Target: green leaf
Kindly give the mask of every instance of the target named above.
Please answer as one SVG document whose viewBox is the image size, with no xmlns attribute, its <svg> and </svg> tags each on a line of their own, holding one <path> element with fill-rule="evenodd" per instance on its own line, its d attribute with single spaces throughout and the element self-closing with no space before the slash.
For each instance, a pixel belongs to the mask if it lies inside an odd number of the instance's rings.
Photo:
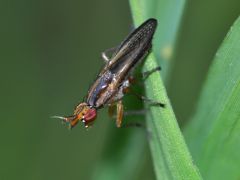
<svg viewBox="0 0 240 180">
<path fill-rule="evenodd" d="M 190 124 L 185 128 L 185 135 L 194 158 L 202 174 L 205 179 L 239 179 L 240 175 L 239 166 L 240 168 L 240 155 L 238 151 L 240 148 L 240 138 L 239 134 L 240 130 L 240 75 L 240 19 L 239 17 L 230 30 L 217 53 L 212 64 L 209 72 L 195 113 Z"/>
<path fill-rule="evenodd" d="M 171 105 L 167 96 L 166 91 L 159 73 L 154 73 L 146 80 L 146 91 L 147 97 L 166 104 L 166 108 L 155 107 L 151 107 L 149 112 L 147 116 L 147 123 L 149 135 L 149 139 L 152 156 L 157 179 L 202 179 L 197 169 L 192 162 L 191 154 L 190 155 L 178 125 L 173 111 Z M 143 22 L 143 21 L 149 17 L 148 14 L 144 14 L 142 11 L 148 4 L 145 3 L 148 1 L 142 1 L 130 0 L 131 7 L 134 20 L 136 26 Z M 158 66 L 157 62 L 152 53 L 148 57 L 144 66 L 144 71 L 150 70 Z"/>
</svg>

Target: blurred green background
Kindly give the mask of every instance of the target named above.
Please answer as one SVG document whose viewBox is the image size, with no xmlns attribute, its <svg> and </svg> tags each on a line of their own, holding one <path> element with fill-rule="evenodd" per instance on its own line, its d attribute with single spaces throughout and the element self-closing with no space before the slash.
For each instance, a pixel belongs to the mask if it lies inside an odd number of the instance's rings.
<svg viewBox="0 0 240 180">
<path fill-rule="evenodd" d="M 86 131 L 83 127 L 79 126 L 70 131 L 64 128 L 59 121 L 48 118 L 53 115 L 66 115 L 71 114 L 74 106 L 82 100 L 103 63 L 100 56 L 102 50 L 118 45 L 132 28 L 130 11 L 128 1 L 107 0 L 103 1 L 80 1 L 70 0 L 66 1 L 26 0 L 20 1 L 14 0 L 12 1 L 1 1 L 0 5 L 1 13 L 1 48 L 0 52 L 1 66 L 1 124 L 0 179 L 46 179 L 89 179 L 98 177 L 99 169 L 104 172 L 101 165 L 110 152 L 116 152 L 116 157 L 111 157 L 112 161 L 120 162 L 122 157 L 129 158 L 128 164 L 134 161 L 138 161 L 138 166 L 130 176 L 125 175 L 127 179 L 154 179 L 150 155 L 148 151 L 146 133 L 136 128 L 122 129 L 115 128 L 115 124 L 107 115 L 106 110 L 101 111 L 93 128 Z M 170 97 L 177 116 L 182 126 L 190 116 L 192 112 L 210 63 L 216 51 L 231 25 L 240 13 L 240 2 L 233 0 L 213 0 L 211 1 L 191 1 L 187 2 L 182 22 L 177 45 L 177 51 L 173 60 L 174 64 L 170 80 L 166 83 Z M 130 158 L 136 157 L 128 153 L 128 144 L 134 145 L 134 140 L 142 140 L 136 144 L 136 151 L 142 155 L 136 160 Z M 131 140 L 125 140 L 120 137 L 132 136 Z M 160 26 L 164 25 L 159 22 Z"/>
</svg>

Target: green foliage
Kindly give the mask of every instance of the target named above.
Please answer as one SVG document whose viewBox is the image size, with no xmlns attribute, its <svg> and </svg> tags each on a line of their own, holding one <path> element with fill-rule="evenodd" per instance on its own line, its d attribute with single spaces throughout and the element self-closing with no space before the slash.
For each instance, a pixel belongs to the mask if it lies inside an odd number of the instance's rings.
<svg viewBox="0 0 240 180">
<path fill-rule="evenodd" d="M 202 92 L 195 114 L 185 130 L 185 135 L 191 150 L 194 158 L 200 169 L 202 174 L 205 179 L 238 179 L 240 175 L 239 169 L 240 163 L 240 157 L 239 153 L 240 143 L 240 125 L 239 121 L 240 115 L 240 49 L 240 17 L 238 19 L 230 30 L 217 53 L 212 64 L 205 83 Z"/>
<path fill-rule="evenodd" d="M 198 169 L 204 179 L 239 179 L 240 156 L 239 149 L 239 116 L 240 88 L 239 84 L 240 68 L 240 20 L 236 21 L 225 40 L 222 42 L 229 28 L 240 13 L 240 1 L 233 0 L 225 1 L 214 0 L 210 1 L 162 0 L 130 0 L 130 6 L 135 25 L 137 26 L 149 17 L 157 18 L 159 23 L 153 42 L 153 53 L 148 58 L 144 67 L 144 71 L 159 65 L 163 68 L 161 72 L 152 74 L 146 82 L 146 96 L 162 102 L 166 104 L 166 108 L 151 107 L 146 119 L 147 128 L 129 128 L 117 129 L 104 110 L 99 111 L 97 120 L 93 127 L 87 130 L 80 124 L 71 131 L 66 130 L 59 122 L 48 118 L 53 115 L 70 115 L 75 104 L 82 100 L 100 68 L 103 63 L 100 59 L 100 52 L 108 48 L 116 46 L 129 32 L 132 23 L 129 9 L 128 1 L 97 0 L 89 1 L 23 1 L 13 0 L 9 5 L 8 1 L 1 3 L 2 24 L 1 51 L 0 55 L 1 63 L 1 158 L 0 179 L 22 179 L 26 180 L 71 179 L 121 180 L 170 179 L 201 179 Z M 141 109 L 141 101 L 126 95 L 131 109 L 124 101 L 125 111 Z M 135 121 L 144 120 L 144 116 L 124 117 L 124 123 Z M 189 153 L 177 123 L 175 115 L 182 127 L 190 153 Z M 197 104 L 195 112 L 191 112 L 195 104 Z M 167 85 L 167 96 L 164 84 Z M 212 62 L 209 73 L 208 66 Z M 212 59 L 217 51 L 216 58 Z M 193 118 L 188 119 L 191 113 Z M 217 52 L 221 42 L 222 46 Z M 201 84 L 206 79 L 205 85 Z M 199 92 L 201 96 L 197 99 Z"/>
</svg>

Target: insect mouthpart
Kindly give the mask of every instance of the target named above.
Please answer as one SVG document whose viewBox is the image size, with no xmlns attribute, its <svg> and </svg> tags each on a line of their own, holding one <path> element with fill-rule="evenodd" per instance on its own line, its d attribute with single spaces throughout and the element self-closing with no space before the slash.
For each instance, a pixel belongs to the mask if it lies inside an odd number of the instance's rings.
<svg viewBox="0 0 240 180">
<path fill-rule="evenodd" d="M 67 117 L 61 116 L 52 116 L 52 118 L 61 119 L 63 124 L 69 129 L 73 129 L 71 128 L 73 127 L 77 124 L 79 120 L 77 116 L 75 115 L 71 115 L 73 116 L 65 116 Z"/>
</svg>

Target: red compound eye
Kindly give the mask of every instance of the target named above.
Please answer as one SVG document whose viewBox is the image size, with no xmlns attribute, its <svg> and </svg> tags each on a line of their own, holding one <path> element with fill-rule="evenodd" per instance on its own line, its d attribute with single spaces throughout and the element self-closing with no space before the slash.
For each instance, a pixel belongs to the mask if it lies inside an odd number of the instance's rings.
<svg viewBox="0 0 240 180">
<path fill-rule="evenodd" d="M 94 121 L 97 115 L 97 113 L 96 109 L 92 108 L 93 109 L 89 109 L 84 116 L 85 123 L 86 125 L 91 122 Z"/>
</svg>

